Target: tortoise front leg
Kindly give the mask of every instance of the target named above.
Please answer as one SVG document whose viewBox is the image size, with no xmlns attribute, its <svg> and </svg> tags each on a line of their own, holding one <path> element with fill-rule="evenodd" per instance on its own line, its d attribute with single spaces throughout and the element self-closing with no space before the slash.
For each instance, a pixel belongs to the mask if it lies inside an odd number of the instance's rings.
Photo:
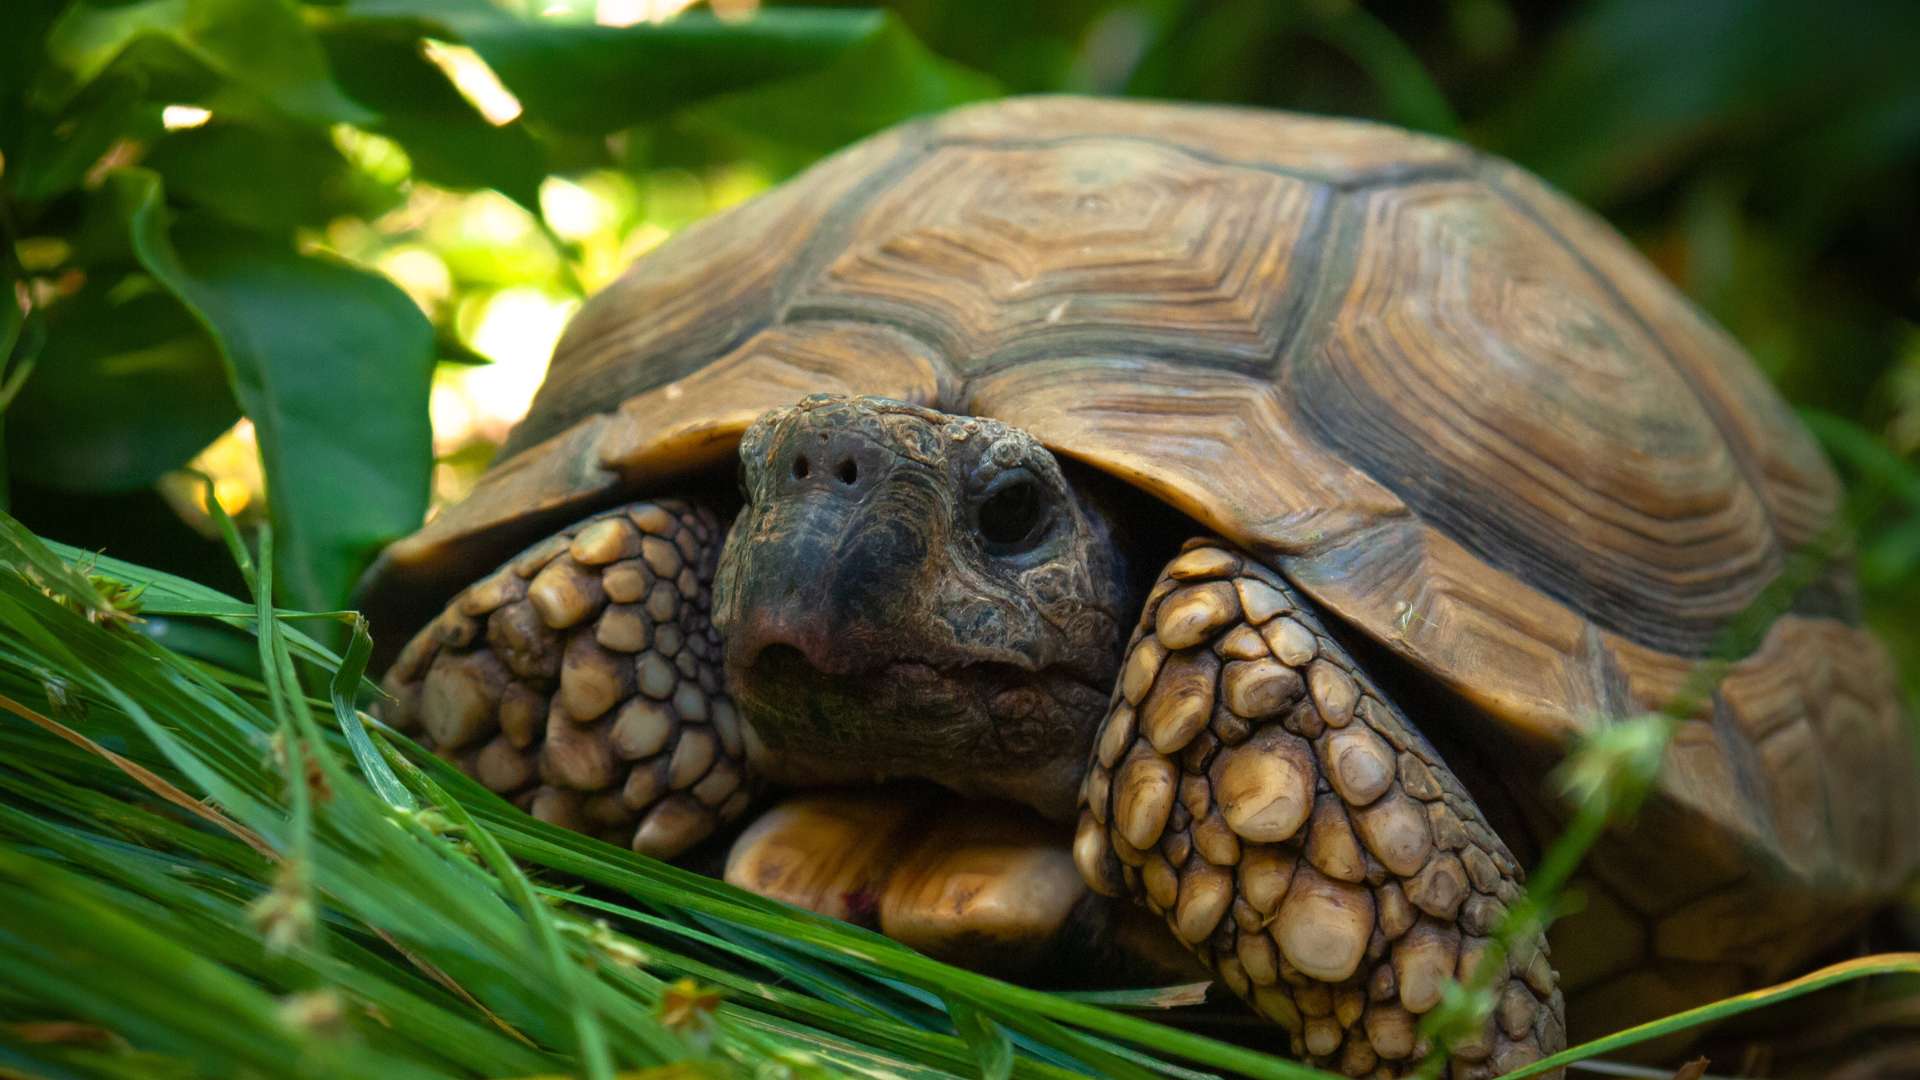
<svg viewBox="0 0 1920 1080">
<path fill-rule="evenodd" d="M 1450 769 L 1323 628 L 1310 607 L 1279 575 L 1221 542 L 1192 541 L 1150 594 L 1085 781 L 1074 857 L 1092 888 L 1111 894 L 1130 893 L 1166 918 L 1175 933 L 1261 1014 L 1287 1027 L 1296 1054 L 1357 1076 L 1384 1066 L 1396 1075 L 1411 1068 L 1428 1049 L 1416 1032 L 1418 1019 L 1438 1004 L 1448 980 L 1472 972 L 1506 906 L 1519 898 L 1522 872 Z M 1493 985 L 1498 1007 L 1479 1037 L 1453 1048 L 1454 1076 L 1492 1077 L 1564 1046 L 1562 1003 L 1541 937 L 1519 947 Z"/>
<path fill-rule="evenodd" d="M 483 783 L 541 818 L 662 858 L 679 854 L 743 812 L 749 802 L 744 727 L 723 683 L 720 641 L 710 622 L 710 584 L 725 530 L 708 506 L 663 498 L 596 514 L 526 550 L 464 591 L 406 646 L 382 683 L 394 700 L 386 719 Z"/>
</svg>

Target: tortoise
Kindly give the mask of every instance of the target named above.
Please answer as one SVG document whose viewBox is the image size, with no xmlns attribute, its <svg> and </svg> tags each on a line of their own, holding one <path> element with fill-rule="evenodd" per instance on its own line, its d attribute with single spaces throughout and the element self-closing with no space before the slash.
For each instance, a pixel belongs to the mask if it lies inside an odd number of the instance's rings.
<svg viewBox="0 0 1920 1080">
<path fill-rule="evenodd" d="M 1415 1029 L 1453 975 L 1473 971 L 1534 857 L 1570 814 L 1542 779 L 1576 741 L 1675 700 L 1796 558 L 1831 534 L 1840 488 L 1815 444 L 1745 355 L 1606 225 L 1519 168 L 1452 142 L 1370 123 L 1230 108 L 1038 97 L 978 105 L 886 131 L 669 240 L 586 305 L 567 329 L 536 399 L 472 494 L 384 552 L 362 593 L 384 638 L 421 625 L 386 674 L 390 720 L 536 815 L 668 858 L 735 822 L 770 788 L 838 787 L 779 806 L 734 841 L 728 878 L 872 926 L 940 954 L 1032 955 L 1102 897 L 1130 898 L 1311 1060 L 1355 1074 L 1401 1074 L 1425 1047 Z M 1840 559 L 1791 593 L 1679 719 L 1638 824 L 1606 835 L 1580 871 L 1585 907 L 1517 946 L 1499 968 L 1485 1030 L 1451 1048 L 1456 1075 L 1491 1076 L 1593 1033 L 1775 978 L 1838 940 L 1916 866 L 1914 761 L 1886 651 L 1859 624 L 1852 574 Z M 968 801 L 876 794 L 900 779 L 930 781 Z"/>
</svg>

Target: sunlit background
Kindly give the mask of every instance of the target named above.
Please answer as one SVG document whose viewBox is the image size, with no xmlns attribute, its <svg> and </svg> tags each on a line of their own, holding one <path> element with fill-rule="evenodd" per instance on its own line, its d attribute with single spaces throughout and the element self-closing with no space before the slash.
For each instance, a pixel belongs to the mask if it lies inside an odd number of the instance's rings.
<svg viewBox="0 0 1920 1080">
<path fill-rule="evenodd" d="M 700 169 L 664 168 L 635 172 L 601 169 L 542 181 L 537 216 L 496 191 L 453 192 L 414 178 L 407 153 L 391 140 L 345 124 L 332 130 L 337 149 L 370 180 L 405 192 L 402 204 L 375 218 L 344 217 L 300 237 L 303 248 L 339 256 L 385 275 L 399 285 L 434 323 L 453 358 L 438 363 L 429 403 L 436 462 L 429 515 L 465 495 L 533 398 L 565 324 L 584 298 L 611 282 L 631 263 L 688 223 L 757 195 L 773 182 L 766 173 L 743 161 Z M 204 487 L 193 474 L 210 475 L 222 508 L 242 521 L 265 511 L 265 483 L 250 421 L 243 418 L 196 456 L 188 468 L 162 478 L 162 491 L 189 522 L 213 536 Z M 429 42 L 428 55 L 481 116 L 498 125 L 519 117 L 520 105 L 478 55 L 468 48 Z M 601 0 L 594 8 L 598 23 L 616 26 L 671 18 L 691 6 L 691 0 Z M 209 110 L 176 105 L 165 112 L 169 130 L 198 126 L 212 119 Z M 757 6 L 757 0 L 722 0 L 715 12 L 745 17 Z M 552 17 L 572 17 L 574 6 L 551 3 L 544 11 Z"/>
</svg>

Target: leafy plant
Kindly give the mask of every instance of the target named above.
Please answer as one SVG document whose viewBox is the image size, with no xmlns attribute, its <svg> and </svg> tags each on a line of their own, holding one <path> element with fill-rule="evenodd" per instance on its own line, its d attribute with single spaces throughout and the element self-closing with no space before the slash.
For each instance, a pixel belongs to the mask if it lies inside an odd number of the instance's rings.
<svg viewBox="0 0 1920 1080">
<path fill-rule="evenodd" d="M 9 18 L 0 110 L 0 347 L 13 416 L 8 474 L 63 492 L 102 494 L 145 489 L 244 414 L 260 449 L 280 548 L 279 596 L 307 608 L 337 607 L 379 547 L 417 526 L 426 508 L 433 457 L 427 411 L 429 376 L 446 343 L 408 296 L 383 276 L 329 254 L 318 230 L 339 217 L 370 217 L 399 206 L 412 176 L 450 188 L 492 187 L 537 213 L 540 181 L 554 170 L 616 161 L 608 135 L 675 120 L 718 136 L 755 134 L 797 163 L 906 116 L 991 93 L 990 82 L 932 57 L 885 14 L 864 11 L 770 12 L 738 24 L 696 13 L 664 25 L 595 26 L 590 5 L 546 5 L 534 16 L 480 0 L 362 0 L 327 4 L 272 0 L 27 0 Z M 490 117 L 448 75 L 499 80 Z M 405 161 L 399 172 L 367 161 L 366 132 L 385 137 Z"/>
</svg>

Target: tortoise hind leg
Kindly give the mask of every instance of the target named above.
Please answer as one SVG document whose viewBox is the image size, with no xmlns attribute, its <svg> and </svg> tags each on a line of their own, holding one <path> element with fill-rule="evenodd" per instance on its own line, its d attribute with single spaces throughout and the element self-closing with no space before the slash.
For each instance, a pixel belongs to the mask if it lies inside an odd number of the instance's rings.
<svg viewBox="0 0 1920 1080">
<path fill-rule="evenodd" d="M 386 719 L 489 787 L 547 820 L 661 857 L 675 856 L 744 811 L 748 802 L 744 727 L 723 683 L 720 641 L 710 622 L 710 584 L 725 531 L 710 507 L 660 499 L 607 510 L 538 543 L 463 591 L 406 646 L 382 683 L 393 699 Z"/>
<path fill-rule="evenodd" d="M 1322 627 L 1312 610 L 1279 575 L 1220 542 L 1191 542 L 1150 594 L 1087 773 L 1074 857 L 1092 888 L 1133 895 L 1166 918 L 1174 932 L 1261 1014 L 1288 1028 L 1296 1054 L 1353 1075 L 1409 1072 L 1428 1049 L 1415 1030 L 1421 1015 L 1438 1005 L 1448 980 L 1472 972 L 1507 904 L 1519 898 L 1521 871 L 1448 767 Z M 1496 1076 L 1563 1046 L 1562 1001 L 1540 937 L 1516 952 L 1492 987 L 1497 1005 L 1483 1032 L 1452 1049 L 1454 1076 Z"/>
</svg>

